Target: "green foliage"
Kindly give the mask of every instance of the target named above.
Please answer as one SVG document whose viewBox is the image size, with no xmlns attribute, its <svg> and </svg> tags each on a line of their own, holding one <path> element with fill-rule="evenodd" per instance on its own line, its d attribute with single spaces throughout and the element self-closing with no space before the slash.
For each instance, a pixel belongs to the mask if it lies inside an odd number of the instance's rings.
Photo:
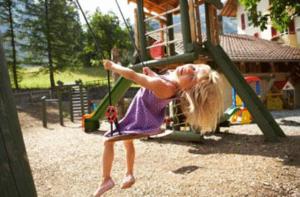
<svg viewBox="0 0 300 197">
<path fill-rule="evenodd" d="M 16 21 L 17 15 L 15 14 L 16 10 L 16 4 L 14 1 L 10 0 L 4 0 L 0 2 L 0 24 L 3 24 L 0 29 L 4 31 L 3 35 L 3 39 L 5 47 L 5 54 L 8 67 L 12 73 L 12 78 L 14 79 L 14 83 L 12 84 L 17 90 L 18 88 L 18 81 L 21 79 L 18 77 L 17 62 L 17 51 L 16 46 L 17 48 L 16 35 L 16 27 L 14 27 L 19 25 L 14 21 Z"/>
<path fill-rule="evenodd" d="M 294 17 L 300 14 L 300 2 L 297 0 L 270 0 L 270 4 L 269 13 L 262 13 L 261 11 L 257 11 L 257 4 L 262 0 L 239 0 L 241 4 L 245 7 L 245 9 L 249 14 L 249 19 L 254 26 L 258 27 L 262 30 L 266 29 L 266 26 L 268 23 L 269 18 L 271 18 L 272 24 L 278 31 L 282 32 L 286 30 Z"/>
<path fill-rule="evenodd" d="M 25 4 L 23 27 L 24 27 L 23 37 L 28 39 L 28 43 L 25 43 L 24 48 L 28 54 L 26 60 L 26 64 L 47 66 L 49 63 L 49 50 L 51 50 L 51 56 L 54 68 L 59 68 L 77 66 L 81 65 L 79 57 L 82 49 L 83 33 L 79 20 L 79 16 L 75 7 L 74 4 L 69 1 L 63 0 L 48 0 L 47 9 L 48 7 L 48 16 L 44 15 L 46 14 L 45 9 L 46 9 L 44 0 L 22 0 Z M 47 28 L 47 21 L 49 26 Z M 48 47 L 50 43 L 51 48 Z"/>
<path fill-rule="evenodd" d="M 83 54 L 86 66 L 95 66 L 99 65 L 101 59 L 105 58 L 110 60 L 110 55 L 112 47 L 118 47 L 121 51 L 121 57 L 128 57 L 132 54 L 133 48 L 130 41 L 129 32 L 124 28 L 120 27 L 120 22 L 118 18 L 115 14 L 111 12 L 107 14 L 102 14 L 98 9 L 90 20 L 90 24 L 92 29 L 95 34 L 98 43 L 99 49 L 97 49 L 97 46 L 91 32 L 87 29 L 85 36 L 85 40 Z M 128 64 L 128 59 L 122 59 L 124 65 Z"/>
<path fill-rule="evenodd" d="M 75 80 L 81 79 L 84 83 L 88 81 L 102 80 L 106 80 L 106 71 L 100 68 L 91 67 L 91 68 L 74 67 L 72 68 L 65 68 L 61 70 L 57 70 L 55 71 L 56 81 L 60 80 L 64 82 L 64 83 L 68 83 L 75 82 Z M 26 89 L 39 88 L 50 88 L 49 75 L 49 70 L 44 68 L 45 67 L 26 67 L 20 69 L 20 72 L 23 77 L 23 79 L 21 83 L 20 84 L 20 88 Z"/>
</svg>

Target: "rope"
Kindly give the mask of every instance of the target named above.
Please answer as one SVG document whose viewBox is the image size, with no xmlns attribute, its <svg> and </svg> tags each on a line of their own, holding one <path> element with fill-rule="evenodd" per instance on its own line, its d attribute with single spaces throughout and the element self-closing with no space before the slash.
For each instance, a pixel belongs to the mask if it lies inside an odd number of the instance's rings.
<svg viewBox="0 0 300 197">
<path fill-rule="evenodd" d="M 101 48 L 98 42 L 96 35 L 93 30 L 89 23 L 85 14 L 78 0 L 75 0 L 75 7 L 76 5 L 79 9 L 86 23 L 88 28 L 91 33 L 94 40 L 95 46 L 96 46 L 96 50 L 100 55 L 101 53 L 101 59 L 104 59 L 103 54 L 101 52 Z M 108 110 L 109 110 L 113 107 L 112 103 L 111 92 L 110 75 L 110 71 L 108 69 L 107 71 L 107 75 L 108 89 L 108 93 L 109 105 Z M 118 125 L 118 121 L 117 117 L 113 117 L 113 119 L 109 118 L 110 125 L 111 129 L 111 133 L 113 130 L 113 123 L 115 123 L 116 128 L 118 128 L 117 125 Z"/>
</svg>

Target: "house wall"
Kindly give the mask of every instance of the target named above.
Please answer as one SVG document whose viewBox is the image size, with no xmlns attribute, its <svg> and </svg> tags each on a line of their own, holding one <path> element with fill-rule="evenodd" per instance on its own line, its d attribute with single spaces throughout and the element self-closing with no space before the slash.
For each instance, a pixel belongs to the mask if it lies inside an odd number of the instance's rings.
<svg viewBox="0 0 300 197">
<path fill-rule="evenodd" d="M 297 47 L 300 48 L 300 16 L 296 16 L 298 17 L 295 17 L 295 24 L 296 38 L 297 42 L 296 40 L 297 44 Z"/>
<path fill-rule="evenodd" d="M 239 4 L 237 11 L 237 22 L 238 26 L 237 31 L 238 29 L 238 34 L 255 35 L 253 34 L 258 33 L 260 38 L 268 40 L 271 40 L 272 37 L 271 32 L 271 25 L 267 25 L 267 29 L 263 31 L 261 31 L 259 27 L 256 27 L 250 26 L 249 21 L 247 14 L 241 4 Z M 258 11 L 262 11 L 262 13 L 265 13 L 269 6 L 269 0 L 261 0 L 257 5 L 257 9 Z M 245 17 L 245 28 L 243 31 L 242 27 L 241 16 L 243 13 Z"/>
<path fill-rule="evenodd" d="M 281 37 L 283 42 L 288 45 L 292 47 L 300 47 L 300 46 L 297 42 L 297 38 L 296 34 L 286 34 L 282 36 Z"/>
</svg>

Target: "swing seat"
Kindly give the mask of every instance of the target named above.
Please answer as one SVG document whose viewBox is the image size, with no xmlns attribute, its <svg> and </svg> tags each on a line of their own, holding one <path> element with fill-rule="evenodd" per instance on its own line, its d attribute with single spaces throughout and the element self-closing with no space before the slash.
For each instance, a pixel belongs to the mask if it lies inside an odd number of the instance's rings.
<svg viewBox="0 0 300 197">
<path fill-rule="evenodd" d="M 113 136 L 107 135 L 109 136 L 104 136 L 104 140 L 107 142 L 112 142 L 128 140 L 138 139 L 145 138 L 157 138 L 165 136 L 171 134 L 170 130 L 167 130 L 168 132 L 161 130 L 160 132 L 154 135 L 144 134 L 132 133 L 134 134 L 120 134 L 117 132 L 114 133 Z"/>
</svg>

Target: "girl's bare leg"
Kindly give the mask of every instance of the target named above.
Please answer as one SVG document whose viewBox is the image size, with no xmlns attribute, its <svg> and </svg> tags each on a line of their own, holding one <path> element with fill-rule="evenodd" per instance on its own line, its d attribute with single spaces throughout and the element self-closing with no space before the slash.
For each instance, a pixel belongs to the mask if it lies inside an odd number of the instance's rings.
<svg viewBox="0 0 300 197">
<path fill-rule="evenodd" d="M 114 185 L 114 183 L 111 177 L 111 173 L 112 165 L 114 157 L 114 142 L 107 142 L 107 140 L 104 144 L 103 159 L 103 165 L 102 182 L 101 184 L 94 193 L 93 195 L 96 197 L 100 196 L 107 191 L 111 189 Z"/>
<path fill-rule="evenodd" d="M 133 142 L 133 140 L 127 140 L 123 142 L 126 150 L 126 158 L 127 170 L 126 175 L 123 182 L 122 187 L 123 189 L 131 187 L 134 184 L 135 180 L 133 174 L 134 167 L 135 155 L 135 148 Z"/>
</svg>

